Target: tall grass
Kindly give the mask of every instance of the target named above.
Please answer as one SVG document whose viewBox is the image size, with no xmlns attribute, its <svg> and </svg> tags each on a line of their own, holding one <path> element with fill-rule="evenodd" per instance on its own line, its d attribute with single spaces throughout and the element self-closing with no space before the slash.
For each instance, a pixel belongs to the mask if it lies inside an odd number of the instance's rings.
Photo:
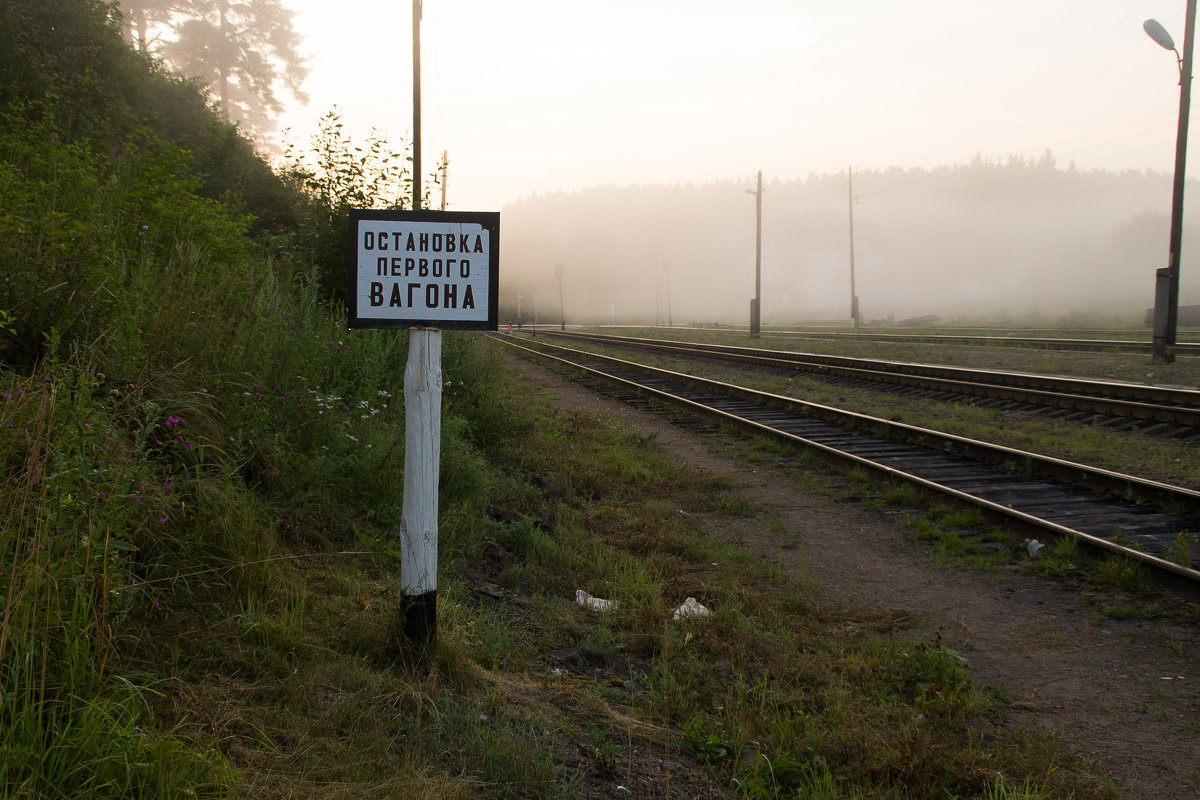
<svg viewBox="0 0 1200 800">
<path fill-rule="evenodd" d="M 6 567 L 0 581 L 5 610 L 0 633 L 0 747 L 6 755 L 0 766 L 0 793 L 8 797 L 86 797 L 175 796 L 198 788 L 215 797 L 222 794 L 223 779 L 206 756 L 140 726 L 140 687 L 108 667 L 119 634 L 137 605 L 154 602 L 134 577 L 139 543 L 152 538 L 171 521 L 173 497 L 154 485 L 154 473 L 139 461 L 117 419 L 91 392 L 96 375 L 84 365 L 51 363 L 26 378 L 7 375 L 0 405 L 0 457 L 8 477 L 0 489 L 0 552 Z"/>
<path fill-rule="evenodd" d="M 106 155 L 60 138 L 51 124 L 31 127 L 13 115 L 0 115 L 0 428 L 0 540 L 5 568 L 0 577 L 4 614 L 0 637 L 0 795 L 8 797 L 114 797 L 223 796 L 233 784 L 227 767 L 194 738 L 183 741 L 144 713 L 154 702 L 154 684 L 129 657 L 164 610 L 208 596 L 219 607 L 233 597 L 269 596 L 275 587 L 273 563 L 290 534 L 350 540 L 353 517 L 384 525 L 400 513 L 403 457 L 403 333 L 346 331 L 343 310 L 326 299 L 312 242 L 296 233 L 253 240 L 248 219 L 218 201 L 200 197 L 188 152 L 141 132 Z M 447 460 L 444 508 L 478 507 L 486 482 L 471 443 L 503 421 L 466 422 L 454 409 L 486 409 L 474 364 L 486 363 L 472 337 L 447 336 L 450 383 L 444 451 L 461 457 Z"/>
</svg>

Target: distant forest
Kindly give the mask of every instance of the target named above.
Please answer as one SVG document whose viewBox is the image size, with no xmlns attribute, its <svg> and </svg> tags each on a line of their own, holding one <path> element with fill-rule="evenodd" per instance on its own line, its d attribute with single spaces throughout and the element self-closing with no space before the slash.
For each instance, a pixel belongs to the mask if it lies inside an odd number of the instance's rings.
<svg viewBox="0 0 1200 800">
<path fill-rule="evenodd" d="M 854 170 L 853 182 L 854 273 L 864 321 L 885 322 L 936 314 L 944 324 L 1004 323 L 1139 324 L 1152 301 L 1155 270 L 1167 263 L 1172 176 L 1153 172 L 1101 172 L 1059 168 L 1049 151 L 1036 159 L 1014 157 L 1002 162 L 976 157 L 971 163 L 938 169 Z M 527 197 L 502 209 L 504 313 L 515 318 L 518 292 L 524 319 L 558 320 L 560 301 L 555 268 L 562 268 L 562 305 L 567 321 L 661 323 L 744 323 L 754 291 L 755 225 L 754 175 L 743 180 L 697 185 L 610 187 Z M 847 172 L 782 181 L 764 176 L 762 235 L 762 318 L 765 325 L 850 319 L 850 211 Z M 1195 233 L 1197 213 L 1185 215 L 1181 304 L 1200 303 L 1200 240 Z M 1193 180 L 1185 190 L 1194 207 L 1200 203 Z"/>
</svg>

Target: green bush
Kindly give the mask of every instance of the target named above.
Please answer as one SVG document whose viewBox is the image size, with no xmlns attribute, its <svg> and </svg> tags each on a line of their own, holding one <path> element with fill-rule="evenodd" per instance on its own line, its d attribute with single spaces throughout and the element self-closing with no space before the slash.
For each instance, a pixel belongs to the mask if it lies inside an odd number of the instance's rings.
<svg viewBox="0 0 1200 800">
<path fill-rule="evenodd" d="M 198 180 L 190 173 L 187 153 L 142 131 L 114 159 L 97 154 L 84 144 L 64 141 L 48 124 L 30 127 L 12 113 L 0 117 L 0 251 L 0 304 L 14 319 L 16 341 L 6 354 L 12 364 L 28 370 L 41 356 L 52 334 L 72 350 L 91 346 L 107 354 L 114 380 L 124 365 L 165 366 L 173 361 L 194 332 L 187 328 L 221 323 L 207 301 L 214 297 L 235 298 L 248 280 L 244 267 L 250 247 L 244 236 L 247 222 L 217 202 L 197 196 Z"/>
</svg>

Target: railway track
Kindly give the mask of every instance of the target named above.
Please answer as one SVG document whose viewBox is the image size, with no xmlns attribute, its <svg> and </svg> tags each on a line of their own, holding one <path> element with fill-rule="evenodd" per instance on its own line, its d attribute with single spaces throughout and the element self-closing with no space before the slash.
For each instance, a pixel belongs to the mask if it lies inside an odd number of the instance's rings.
<svg viewBox="0 0 1200 800">
<path fill-rule="evenodd" d="M 980 510 L 989 519 L 1036 539 L 1069 538 L 1101 556 L 1121 556 L 1141 566 L 1158 584 L 1194 602 L 1200 602 L 1200 571 L 1169 561 L 1168 553 L 1181 534 L 1200 530 L 1200 492 L 904 424 L 552 344 L 507 336 L 494 337 L 522 355 L 575 373 L 624 400 L 666 404 L 721 426 L 786 442 L 847 468 L 862 467 L 879 478 L 905 482 Z"/>
<path fill-rule="evenodd" d="M 981 346 L 1020 347 L 1038 349 L 1083 352 L 1116 352 L 1150 354 L 1154 351 L 1152 342 L 1117 339 L 1055 338 L 1032 337 L 1011 335 L 997 336 L 951 334 L 910 334 L 797 331 L 785 335 L 811 339 L 853 339 L 879 342 L 943 344 Z M 1177 356 L 1200 356 L 1200 344 L 1192 342 L 1180 342 L 1170 346 L 1166 349 Z"/>
<path fill-rule="evenodd" d="M 729 361 L 770 369 L 809 373 L 825 379 L 867 386 L 955 395 L 1029 411 L 1038 411 L 1090 424 L 1097 423 L 1119 431 L 1135 430 L 1143 434 L 1200 442 L 1200 391 L 1117 382 L 1066 378 L 1007 371 L 993 371 L 937 365 L 823 355 L 725 345 L 706 344 L 575 332 L 543 331 L 540 336 L 561 337 L 678 356 Z"/>
<path fill-rule="evenodd" d="M 969 334 L 927 334 L 854 331 L 827 331 L 807 329 L 791 330 L 776 329 L 762 332 L 764 336 L 805 339 L 853 341 L 870 341 L 882 343 L 894 343 L 956 345 L 996 347 L 1009 347 L 1082 352 L 1115 352 L 1149 354 L 1153 352 L 1153 342 L 1124 339 L 1039 337 L 1030 336 Z M 1168 351 L 1178 356 L 1200 356 L 1200 342 L 1179 342 L 1167 347 Z M 737 328 L 711 328 L 697 327 L 692 330 L 710 330 L 724 333 L 739 332 Z M 748 333 L 746 328 L 739 331 Z"/>
</svg>

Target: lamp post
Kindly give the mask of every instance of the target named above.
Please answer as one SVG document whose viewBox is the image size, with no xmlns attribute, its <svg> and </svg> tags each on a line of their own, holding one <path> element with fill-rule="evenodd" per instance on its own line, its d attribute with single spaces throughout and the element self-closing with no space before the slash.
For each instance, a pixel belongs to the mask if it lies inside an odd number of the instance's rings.
<svg viewBox="0 0 1200 800">
<path fill-rule="evenodd" d="M 757 172 L 757 180 L 756 189 L 746 191 L 756 195 L 756 239 L 755 262 L 755 296 L 752 302 L 750 325 L 750 338 L 760 338 L 761 302 L 761 239 L 762 205 L 762 170 Z"/>
<path fill-rule="evenodd" d="M 1152 19 L 1145 21 L 1143 28 L 1156 43 L 1176 53 L 1180 75 L 1180 101 L 1174 171 L 1168 265 L 1156 271 L 1155 300 L 1153 330 L 1153 359 L 1156 363 L 1169 364 L 1174 362 L 1174 353 L 1167 349 L 1175 345 L 1177 336 L 1179 288 L 1179 267 L 1182 231 L 1186 152 L 1192 76 L 1193 43 L 1197 0 L 1187 0 L 1183 52 L 1181 57 L 1172 39 L 1160 23 Z"/>
</svg>

